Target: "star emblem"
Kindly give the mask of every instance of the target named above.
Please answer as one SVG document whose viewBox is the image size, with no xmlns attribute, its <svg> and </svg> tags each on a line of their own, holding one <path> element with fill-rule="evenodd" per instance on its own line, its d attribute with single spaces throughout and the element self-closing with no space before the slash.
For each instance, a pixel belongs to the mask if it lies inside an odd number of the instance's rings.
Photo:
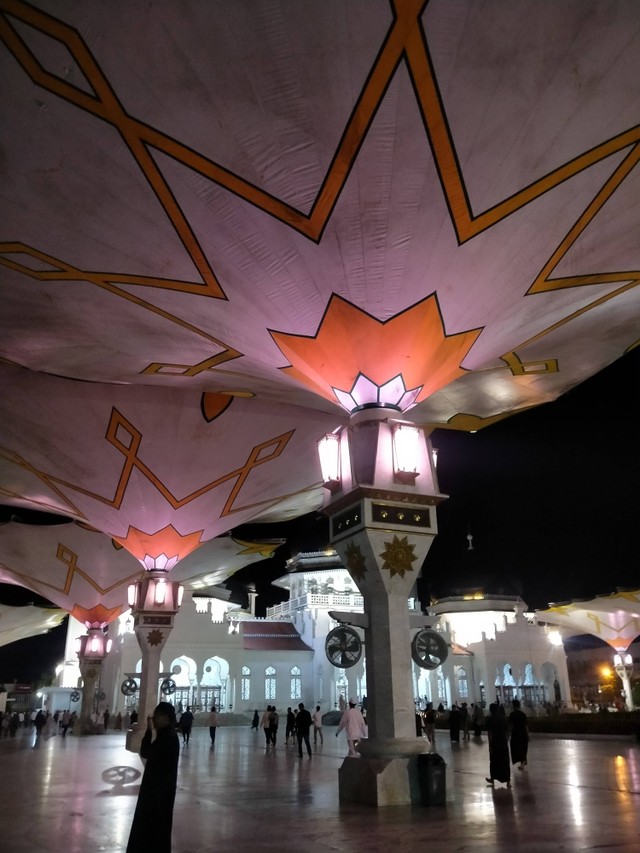
<svg viewBox="0 0 640 853">
<path fill-rule="evenodd" d="M 353 541 L 348 543 L 345 550 L 347 568 L 348 568 L 351 575 L 356 581 L 364 578 L 366 571 L 365 559 L 359 547 Z"/>
<path fill-rule="evenodd" d="M 163 634 L 160 630 L 154 629 L 148 633 L 147 637 L 147 641 L 148 645 L 153 646 L 160 645 L 163 639 Z"/>
<path fill-rule="evenodd" d="M 401 539 L 396 535 L 394 535 L 392 542 L 385 542 L 385 550 L 379 555 L 384 561 L 382 569 L 390 571 L 390 576 L 392 577 L 397 574 L 404 578 L 405 572 L 413 571 L 412 564 L 417 558 L 414 552 L 414 545 L 410 544 L 406 535 Z"/>
</svg>

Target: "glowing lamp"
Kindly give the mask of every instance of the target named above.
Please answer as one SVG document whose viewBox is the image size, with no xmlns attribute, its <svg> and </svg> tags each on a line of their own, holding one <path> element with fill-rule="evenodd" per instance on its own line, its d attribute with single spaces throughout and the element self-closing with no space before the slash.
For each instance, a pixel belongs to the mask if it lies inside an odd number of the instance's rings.
<svg viewBox="0 0 640 853">
<path fill-rule="evenodd" d="M 167 572 L 152 570 L 143 573 L 139 580 L 129 586 L 128 591 L 128 602 L 134 615 L 140 612 L 146 612 L 176 614 L 182 602 L 184 589 L 178 582 L 169 580 Z"/>
<path fill-rule="evenodd" d="M 325 435 L 318 443 L 318 448 L 324 487 L 335 493 L 340 486 L 340 435 L 335 433 L 331 433 Z"/>
<path fill-rule="evenodd" d="M 80 660 L 99 662 L 103 660 L 109 652 L 111 647 L 111 640 L 108 641 L 101 627 L 89 627 L 86 634 L 77 638 L 75 642 L 75 650 Z"/>
<path fill-rule="evenodd" d="M 166 580 L 162 578 L 157 580 L 155 588 L 155 604 L 161 605 L 165 602 L 167 587 Z"/>
<path fill-rule="evenodd" d="M 393 451 L 394 479 L 400 482 L 413 484 L 418 474 L 419 442 L 420 430 L 415 424 L 399 423 L 393 427 Z"/>
</svg>

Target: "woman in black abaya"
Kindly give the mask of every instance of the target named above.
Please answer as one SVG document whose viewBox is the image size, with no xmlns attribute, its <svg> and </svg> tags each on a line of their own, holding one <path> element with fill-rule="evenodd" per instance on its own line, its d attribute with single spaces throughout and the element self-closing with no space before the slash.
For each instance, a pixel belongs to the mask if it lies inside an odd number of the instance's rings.
<svg viewBox="0 0 640 853">
<path fill-rule="evenodd" d="M 179 740 L 176 731 L 175 708 L 169 702 L 160 702 L 154 712 L 153 717 L 147 719 L 147 728 L 141 744 L 140 754 L 146 763 L 128 843 L 125 853 L 170 853 L 173 811 L 177 782 L 177 770 L 180 751 Z M 152 740 L 152 722 L 156 732 L 156 739 Z"/>
</svg>

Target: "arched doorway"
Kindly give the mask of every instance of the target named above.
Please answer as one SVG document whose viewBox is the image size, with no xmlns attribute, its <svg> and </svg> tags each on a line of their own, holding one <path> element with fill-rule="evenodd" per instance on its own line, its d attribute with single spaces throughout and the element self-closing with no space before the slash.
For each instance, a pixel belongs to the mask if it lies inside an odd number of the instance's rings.
<svg viewBox="0 0 640 853">
<path fill-rule="evenodd" d="M 215 656 L 209 658 L 205 661 L 199 691 L 199 709 L 206 710 L 215 705 L 218 710 L 226 710 L 229 703 L 228 689 L 229 671 L 228 661 Z"/>
</svg>

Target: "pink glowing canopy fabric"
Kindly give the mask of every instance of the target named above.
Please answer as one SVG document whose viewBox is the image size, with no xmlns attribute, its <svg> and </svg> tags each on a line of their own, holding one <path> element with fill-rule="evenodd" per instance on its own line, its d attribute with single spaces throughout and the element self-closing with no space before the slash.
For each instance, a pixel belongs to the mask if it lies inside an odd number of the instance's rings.
<svg viewBox="0 0 640 853">
<path fill-rule="evenodd" d="M 535 0 L 305 0 L 188 0 L 157 3 L 0 0 L 0 78 L 3 82 L 0 254 L 0 482 L 3 503 L 63 514 L 99 531 L 145 564 L 158 558 L 176 563 L 243 522 L 285 520 L 320 507 L 323 498 L 315 442 L 345 421 L 354 405 L 394 402 L 425 427 L 475 430 L 559 396 L 636 346 L 639 339 L 640 134 L 637 59 L 640 49 L 640 5 L 625 0 L 541 4 Z M 105 590 L 121 576 L 115 562 L 96 586 Z"/>
<path fill-rule="evenodd" d="M 31 605 L 17 607 L 0 604 L 0 646 L 7 645 L 22 639 L 46 633 L 61 623 L 67 614 L 62 610 Z"/>
<path fill-rule="evenodd" d="M 594 599 L 586 601 L 579 600 L 560 604 L 551 604 L 547 610 L 538 611 L 539 620 L 557 625 L 563 629 L 562 633 L 566 636 L 582 634 L 592 634 L 607 643 L 619 653 L 625 652 L 631 644 L 640 634 L 640 589 L 636 590 L 619 590 L 615 593 L 598 596 Z"/>
</svg>

